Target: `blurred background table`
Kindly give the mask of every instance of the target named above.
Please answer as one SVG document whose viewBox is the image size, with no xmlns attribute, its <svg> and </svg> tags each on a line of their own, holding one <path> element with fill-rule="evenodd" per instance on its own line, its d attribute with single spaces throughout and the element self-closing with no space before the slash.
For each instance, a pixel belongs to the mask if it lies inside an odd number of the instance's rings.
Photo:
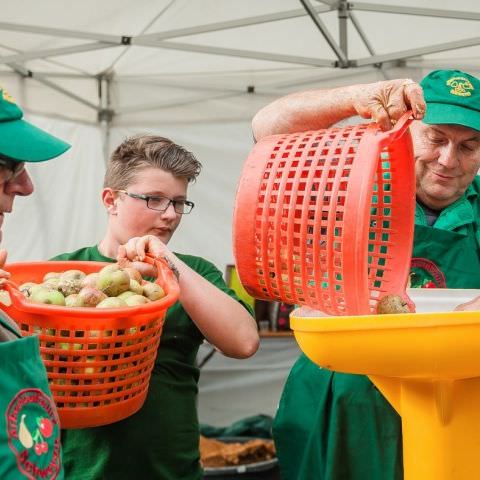
<svg viewBox="0 0 480 480">
<path fill-rule="evenodd" d="M 199 417 L 200 422 L 217 426 L 225 426 L 243 418 L 259 414 L 274 416 L 284 384 L 290 370 L 300 353 L 298 346 L 291 332 L 262 332 L 259 350 L 252 358 L 241 360 L 228 358 L 217 352 L 208 359 L 201 368 L 198 403 Z M 198 357 L 199 365 L 208 356 L 212 349 L 211 345 L 205 343 L 200 348 Z"/>
</svg>

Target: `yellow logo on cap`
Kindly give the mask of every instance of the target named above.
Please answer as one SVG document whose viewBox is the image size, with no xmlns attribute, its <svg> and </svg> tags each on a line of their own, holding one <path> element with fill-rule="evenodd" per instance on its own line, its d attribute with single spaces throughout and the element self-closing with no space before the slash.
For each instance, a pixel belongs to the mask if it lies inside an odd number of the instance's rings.
<svg viewBox="0 0 480 480">
<path fill-rule="evenodd" d="M 2 94 L 3 100 L 7 101 L 11 103 L 15 103 L 14 99 L 13 98 L 6 90 L 2 88 L 1 90 Z"/>
<path fill-rule="evenodd" d="M 446 83 L 447 86 L 451 87 L 450 93 L 454 95 L 461 96 L 471 96 L 474 88 L 471 82 L 467 78 L 463 77 L 451 77 Z"/>
</svg>

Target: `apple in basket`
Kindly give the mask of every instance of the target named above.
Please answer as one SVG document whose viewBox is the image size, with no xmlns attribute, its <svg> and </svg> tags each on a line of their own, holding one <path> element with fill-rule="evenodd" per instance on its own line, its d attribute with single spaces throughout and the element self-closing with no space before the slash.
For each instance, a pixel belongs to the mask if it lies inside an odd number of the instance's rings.
<svg viewBox="0 0 480 480">
<path fill-rule="evenodd" d="M 97 308 L 117 308 L 126 307 L 127 303 L 122 299 L 118 297 L 108 297 L 103 300 L 97 305 Z"/>
<path fill-rule="evenodd" d="M 85 273 L 79 270 L 69 270 L 62 273 L 59 278 L 58 283 L 58 290 L 66 296 L 77 293 L 81 290 L 82 286 L 82 281 L 85 276 Z"/>
<path fill-rule="evenodd" d="M 130 284 L 130 277 L 128 273 L 117 264 L 112 264 L 101 269 L 97 277 L 96 288 L 103 292 L 110 297 L 115 297 L 127 290 L 129 290 Z"/>
<path fill-rule="evenodd" d="M 136 294 L 132 294 L 134 295 L 129 296 L 125 301 L 127 305 L 131 306 L 145 304 L 150 302 L 152 301 L 148 298 L 144 296 Z"/>
<path fill-rule="evenodd" d="M 70 308 L 86 307 L 109 308 L 122 308 L 128 306 L 140 305 L 163 298 L 165 293 L 162 287 L 155 283 L 143 280 L 139 272 L 135 269 L 130 267 L 122 268 L 117 264 L 112 264 L 104 267 L 98 272 L 87 275 L 79 270 L 68 270 L 64 272 L 49 272 L 43 276 L 43 283 L 37 284 L 33 282 L 26 282 L 18 288 L 30 302 L 66 306 Z"/>
<path fill-rule="evenodd" d="M 65 297 L 60 291 L 43 286 L 39 285 L 39 286 L 34 287 L 30 290 L 30 294 L 29 299 L 32 303 L 36 303 L 56 305 L 65 306 Z"/>
</svg>

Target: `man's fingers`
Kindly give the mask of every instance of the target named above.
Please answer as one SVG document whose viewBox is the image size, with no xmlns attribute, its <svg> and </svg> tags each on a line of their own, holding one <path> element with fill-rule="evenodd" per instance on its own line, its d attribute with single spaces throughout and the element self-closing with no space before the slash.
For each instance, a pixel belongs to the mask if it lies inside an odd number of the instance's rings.
<svg viewBox="0 0 480 480">
<path fill-rule="evenodd" d="M 476 311 L 480 310 L 480 296 L 476 297 L 470 301 L 459 305 L 454 308 L 454 311 Z"/>
<path fill-rule="evenodd" d="M 0 249 L 0 268 L 3 268 L 5 264 L 7 259 L 7 255 L 8 255 L 6 250 L 4 249 Z"/>
<path fill-rule="evenodd" d="M 403 84 L 403 89 L 404 101 L 407 106 L 412 110 L 414 118 L 419 120 L 423 118 L 426 110 L 426 106 L 421 86 L 411 80 L 407 79 Z"/>
<path fill-rule="evenodd" d="M 392 125 L 390 117 L 385 106 L 378 102 L 373 108 L 372 117 L 382 130 L 385 131 L 391 129 Z"/>
</svg>

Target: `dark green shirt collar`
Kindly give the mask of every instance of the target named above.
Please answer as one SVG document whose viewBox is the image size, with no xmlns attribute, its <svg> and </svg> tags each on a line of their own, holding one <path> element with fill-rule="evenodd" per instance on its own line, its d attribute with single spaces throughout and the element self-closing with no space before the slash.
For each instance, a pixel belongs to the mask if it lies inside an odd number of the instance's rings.
<svg viewBox="0 0 480 480">
<path fill-rule="evenodd" d="M 463 226 L 473 223 L 475 220 L 474 210 L 472 204 L 474 200 L 478 197 L 478 193 L 472 185 L 469 185 L 464 195 L 452 204 L 443 209 L 433 227 L 445 230 L 456 230 Z M 418 225 L 427 226 L 426 215 L 421 206 L 417 201 L 416 205 L 415 218 L 415 223 Z"/>
</svg>

